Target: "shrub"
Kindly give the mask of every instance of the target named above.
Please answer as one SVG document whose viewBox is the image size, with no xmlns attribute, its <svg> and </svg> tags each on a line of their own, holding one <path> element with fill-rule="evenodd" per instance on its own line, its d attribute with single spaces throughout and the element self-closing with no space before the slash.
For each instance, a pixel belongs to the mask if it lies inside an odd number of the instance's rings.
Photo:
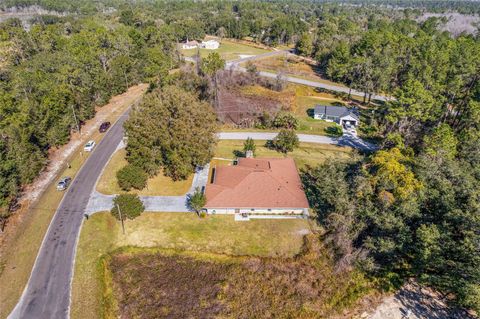
<svg viewBox="0 0 480 319">
<path fill-rule="evenodd" d="M 334 125 L 336 126 L 333 126 L 325 128 L 325 132 L 329 135 L 336 136 L 342 136 L 343 132 L 342 127 L 338 125 Z"/>
<path fill-rule="evenodd" d="M 206 202 L 206 197 L 201 190 L 197 187 L 194 193 L 195 194 L 190 195 L 189 199 L 188 200 L 189 206 L 198 213 L 199 213 L 201 209 L 202 209 Z"/>
<path fill-rule="evenodd" d="M 273 126 L 277 128 L 292 129 L 297 129 L 298 127 L 298 122 L 297 118 L 292 115 L 291 113 L 287 112 L 279 112 L 276 116 L 273 122 Z"/>
<path fill-rule="evenodd" d="M 299 140 L 296 134 L 293 130 L 281 130 L 277 136 L 276 136 L 272 142 L 272 146 L 277 150 L 284 153 L 290 152 L 294 150 L 294 148 L 298 147 L 299 143 Z"/>
<path fill-rule="evenodd" d="M 111 210 L 112 215 L 117 219 L 120 220 L 120 214 L 123 220 L 129 219 L 133 219 L 141 215 L 141 214 L 145 209 L 143 204 L 138 195 L 134 194 L 121 194 L 114 198 L 113 208 Z M 120 212 L 118 211 L 118 207 L 120 207 Z"/>
<path fill-rule="evenodd" d="M 246 141 L 244 143 L 244 154 L 248 153 L 246 152 L 248 151 L 252 151 L 252 152 L 255 157 L 256 146 L 254 140 L 252 138 L 248 137 Z"/>
<path fill-rule="evenodd" d="M 139 189 L 143 189 L 146 185 L 148 176 L 144 170 L 136 165 L 129 164 L 124 167 L 117 172 L 117 181 L 122 190 L 128 191 L 132 188 Z"/>
</svg>

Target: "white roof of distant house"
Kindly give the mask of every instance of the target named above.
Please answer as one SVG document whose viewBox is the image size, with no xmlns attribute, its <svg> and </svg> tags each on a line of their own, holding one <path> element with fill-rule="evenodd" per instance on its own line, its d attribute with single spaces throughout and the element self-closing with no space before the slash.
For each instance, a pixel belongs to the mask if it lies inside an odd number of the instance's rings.
<svg viewBox="0 0 480 319">
<path fill-rule="evenodd" d="M 218 42 L 218 41 L 211 39 L 210 40 L 204 41 L 201 42 L 203 43 L 207 44 L 205 43 L 217 44 Z"/>
</svg>

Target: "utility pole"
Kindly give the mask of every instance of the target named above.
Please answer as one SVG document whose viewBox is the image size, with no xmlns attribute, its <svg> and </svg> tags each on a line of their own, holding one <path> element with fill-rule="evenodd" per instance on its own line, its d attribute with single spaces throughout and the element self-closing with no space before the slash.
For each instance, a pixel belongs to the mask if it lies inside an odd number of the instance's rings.
<svg viewBox="0 0 480 319">
<path fill-rule="evenodd" d="M 122 227 L 122 231 L 125 236 L 124 220 L 123 222 L 123 220 L 120 208 L 118 204 L 117 203 L 117 208 L 119 212 L 119 216 L 121 221 Z"/>
<path fill-rule="evenodd" d="M 77 128 L 77 129 L 81 136 L 81 133 L 79 123 L 77 118 L 76 115 L 74 108 L 74 107 L 72 104 L 71 106 L 74 118 Z"/>
</svg>

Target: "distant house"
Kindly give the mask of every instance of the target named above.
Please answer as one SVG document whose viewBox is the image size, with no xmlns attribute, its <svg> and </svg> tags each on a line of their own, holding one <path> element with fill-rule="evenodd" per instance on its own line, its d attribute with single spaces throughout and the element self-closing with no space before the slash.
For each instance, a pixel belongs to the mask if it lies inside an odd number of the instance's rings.
<svg viewBox="0 0 480 319">
<path fill-rule="evenodd" d="M 214 40 L 210 40 L 206 41 L 202 41 L 201 46 L 201 47 L 209 50 L 213 50 L 218 49 L 220 45 L 218 41 Z"/>
<path fill-rule="evenodd" d="M 188 41 L 184 43 L 182 43 L 182 49 L 187 49 L 185 50 L 193 49 L 197 48 L 199 45 L 200 44 L 196 41 L 195 40 L 191 41 Z"/>
<path fill-rule="evenodd" d="M 358 126 L 359 122 L 359 117 L 357 109 L 349 108 L 342 106 L 327 106 L 317 105 L 314 109 L 314 119 L 320 119 L 332 122 L 335 122 L 340 125 L 349 124 L 354 126 Z"/>
<path fill-rule="evenodd" d="M 208 214 L 239 214 L 244 216 L 253 215 L 307 215 L 309 206 L 295 163 L 292 158 L 241 158 L 235 166 L 219 166 L 214 171 L 211 183 L 207 184 L 205 192 L 207 200 L 205 207 Z"/>
</svg>

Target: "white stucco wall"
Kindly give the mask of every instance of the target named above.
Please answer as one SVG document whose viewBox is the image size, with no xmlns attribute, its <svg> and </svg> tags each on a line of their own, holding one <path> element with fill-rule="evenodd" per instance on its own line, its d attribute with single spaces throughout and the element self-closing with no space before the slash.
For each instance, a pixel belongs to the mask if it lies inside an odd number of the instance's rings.
<svg viewBox="0 0 480 319">
<path fill-rule="evenodd" d="M 272 209 L 268 210 L 267 208 L 255 208 L 252 212 L 252 209 L 247 209 L 239 209 L 240 214 L 246 213 L 247 214 L 271 214 L 269 215 L 276 214 L 293 214 L 300 215 L 305 213 L 305 209 L 301 208 L 288 208 Z M 236 209 L 230 208 L 208 208 L 207 211 L 208 214 L 235 214 Z"/>
</svg>

